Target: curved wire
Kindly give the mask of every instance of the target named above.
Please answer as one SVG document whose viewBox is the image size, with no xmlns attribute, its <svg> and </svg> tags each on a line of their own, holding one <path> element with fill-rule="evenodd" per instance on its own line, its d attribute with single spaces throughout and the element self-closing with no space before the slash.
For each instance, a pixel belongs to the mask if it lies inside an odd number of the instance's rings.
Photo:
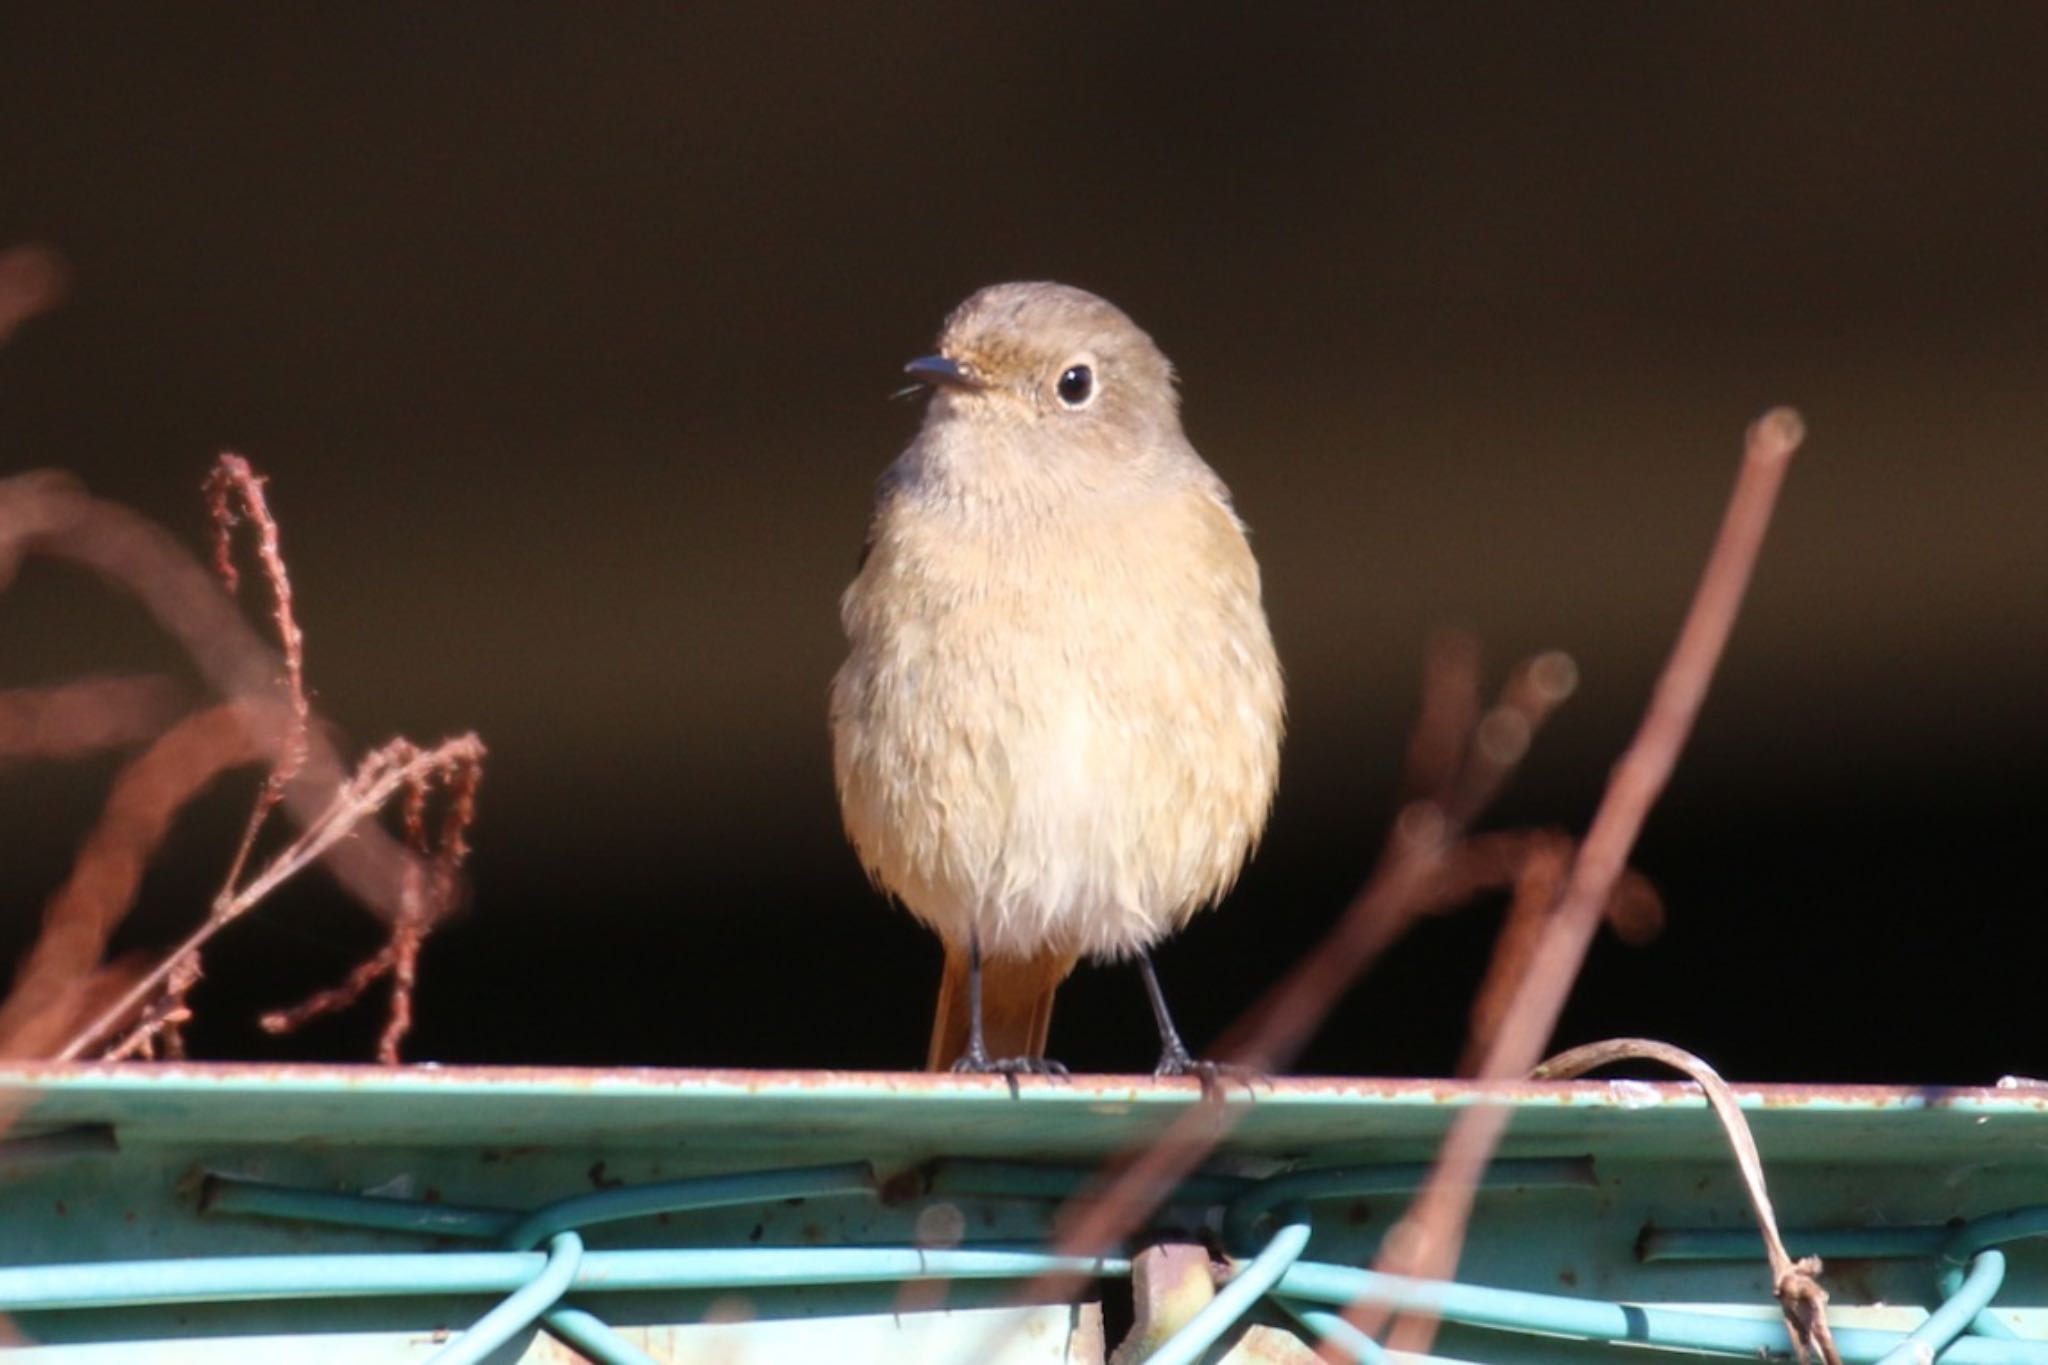
<svg viewBox="0 0 2048 1365">
<path fill-rule="evenodd" d="M 877 1187 L 872 1163 L 859 1161 L 728 1175 L 705 1176 L 619 1188 L 563 1199 L 536 1209 L 517 1222 L 504 1236 L 508 1248 L 524 1251 L 542 1239 L 571 1228 L 673 1212 L 797 1198 L 874 1193 Z M 582 1344 L 609 1365 L 616 1361 L 651 1360 L 592 1313 L 565 1306 L 546 1313 L 547 1327 L 572 1345 Z"/>
<path fill-rule="evenodd" d="M 1261 1219 L 1285 1204 L 1417 1190 L 1426 1182 L 1431 1163 L 1404 1163 L 1314 1169 L 1269 1177 L 1254 1184 L 1228 1203 L 1224 1236 L 1235 1245 L 1250 1241 Z M 1597 1183 L 1591 1156 L 1561 1158 L 1505 1159 L 1492 1164 L 1478 1182 L 1481 1189 L 1564 1187 L 1594 1187 Z"/>
<path fill-rule="evenodd" d="M 1935 1360 L 1984 1312 L 2002 1284 L 2005 1271 L 2004 1253 L 1988 1248 L 1974 1259 L 1967 1276 L 1902 1343 L 1884 1356 L 1878 1365 L 1914 1365 Z"/>
<path fill-rule="evenodd" d="M 229 1178 L 209 1179 L 203 1205 L 212 1213 L 248 1213 L 452 1236 L 553 1239 L 550 1250 L 418 1255 L 253 1256 L 0 1269 L 0 1308 L 41 1309 L 205 1301 L 479 1292 L 511 1295 L 435 1358 L 438 1365 L 480 1359 L 539 1316 L 567 1343 L 605 1365 L 653 1365 L 653 1359 L 593 1314 L 560 1301 L 561 1294 L 636 1289 L 876 1283 L 924 1279 L 1022 1279 L 1056 1271 L 1098 1277 L 1127 1275 L 1129 1260 L 1074 1258 L 1000 1249 L 929 1251 L 898 1247 L 586 1252 L 572 1227 L 677 1210 L 822 1195 L 874 1192 L 872 1169 L 864 1162 L 672 1181 L 568 1198 L 527 1213 L 290 1189 Z M 1381 1348 L 1321 1305 L 1364 1299 L 1397 1308 L 1415 1307 L 1473 1326 L 1736 1354 L 1785 1350 L 1781 1326 L 1760 1320 L 1400 1277 L 1300 1260 L 1308 1242 L 1309 1218 L 1297 1201 L 1283 1210 L 1284 1225 L 1211 1303 L 1152 1357 L 1161 1365 L 1191 1363 L 1265 1294 L 1332 1345 L 1371 1365 L 1414 1360 Z M 1827 1232 L 1829 1251 L 1898 1256 L 1939 1254 L 1941 1301 L 1913 1334 L 1854 1328 L 1837 1336 L 1845 1359 L 1899 1365 L 1939 1355 L 1946 1365 L 2048 1365 L 2048 1342 L 2020 1337 L 1988 1310 L 2006 1269 L 1995 1244 L 2048 1233 L 2048 1205 L 1983 1215 L 1959 1226 Z M 1300 1172 L 1247 1187 L 1223 1177 L 1198 1191 L 1228 1205 L 1228 1227 L 1253 1227 L 1282 1200 L 1343 1197 L 1385 1188 L 1410 1172 L 1389 1166 Z M 1588 1178 L 1585 1159 L 1502 1164 L 1495 1176 L 1501 1184 L 1580 1184 Z M 1706 1229 L 1668 1231 L 1645 1259 L 1725 1255 L 1739 1248 Z M 994 1165 L 951 1172 L 970 1186 L 991 1178 L 1043 1180 L 1034 1168 L 1017 1175 Z"/>
<path fill-rule="evenodd" d="M 551 1239 L 549 1251 L 540 1273 L 483 1316 L 468 1330 L 428 1358 L 427 1365 L 476 1365 L 529 1326 L 558 1301 L 576 1277 L 583 1252 L 582 1240 L 575 1232 L 561 1232 Z"/>
<path fill-rule="evenodd" d="M 788 1199 L 875 1192 L 876 1186 L 872 1164 L 863 1161 L 725 1175 L 706 1176 L 618 1188 L 564 1199 L 541 1207 L 526 1215 L 504 1235 L 508 1248 L 525 1251 L 559 1231 L 655 1214 Z"/>
<path fill-rule="evenodd" d="M 1395 1276 L 1367 1270 L 1300 1261 L 1285 1273 L 1275 1291 L 1280 1296 L 1339 1306 L 1363 1301 L 1399 1311 L 1421 1311 L 1451 1322 L 1490 1328 L 1744 1356 L 1777 1357 L 1788 1352 L 1783 1321 L 1729 1316 L 1649 1305 L 1629 1304 Z M 2048 1365 L 2048 1341 L 2007 1340 L 1958 1335 L 1943 1353 L 1944 1365 Z M 1907 1339 L 1898 1332 L 1871 1329 L 1841 1329 L 1833 1337 L 1845 1361 L 1879 1362 Z"/>
<path fill-rule="evenodd" d="M 1208 1304 L 1146 1358 L 1147 1365 L 1191 1365 L 1232 1326 L 1295 1264 L 1306 1247 L 1312 1230 L 1305 1213 L 1297 1207 L 1287 1211 L 1285 1223 L 1262 1250 L 1220 1290 Z"/>
<path fill-rule="evenodd" d="M 2048 1234 L 2048 1205 L 2031 1205 L 1980 1216 L 1967 1221 L 1949 1235 L 1941 1250 L 1943 1263 L 1959 1269 L 1971 1264 L 1980 1251 L 2010 1242 Z"/>
<path fill-rule="evenodd" d="M 593 1314 L 574 1306 L 559 1305 L 546 1314 L 545 1321 L 550 1330 L 571 1346 L 600 1365 L 663 1365 Z"/>
<path fill-rule="evenodd" d="M 1316 1335 L 1323 1342 L 1347 1353 L 1349 1365 L 1387 1365 L 1389 1353 L 1385 1347 L 1354 1325 L 1340 1313 L 1324 1308 L 1298 1304 L 1282 1299 L 1280 1303 L 1283 1309 Z"/>
<path fill-rule="evenodd" d="M 1341 1314 L 1328 1309 L 1301 1304 L 1276 1296 L 1272 1301 L 1327 1345 L 1346 1352 L 1346 1365 L 1468 1365 L 1465 1362 L 1433 1354 L 1424 1355 L 1389 1349 L 1367 1335 Z"/>
</svg>

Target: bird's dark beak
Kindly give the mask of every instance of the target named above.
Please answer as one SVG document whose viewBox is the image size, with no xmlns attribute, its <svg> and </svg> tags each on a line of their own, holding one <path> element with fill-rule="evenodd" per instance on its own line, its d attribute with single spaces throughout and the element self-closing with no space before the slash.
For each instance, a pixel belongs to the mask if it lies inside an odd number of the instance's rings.
<svg viewBox="0 0 2048 1365">
<path fill-rule="evenodd" d="M 979 390 L 985 387 L 982 381 L 969 373 L 953 360 L 942 355 L 933 355 L 916 359 L 905 365 L 904 371 L 918 382 L 933 388 L 950 388 L 971 391 Z"/>
</svg>

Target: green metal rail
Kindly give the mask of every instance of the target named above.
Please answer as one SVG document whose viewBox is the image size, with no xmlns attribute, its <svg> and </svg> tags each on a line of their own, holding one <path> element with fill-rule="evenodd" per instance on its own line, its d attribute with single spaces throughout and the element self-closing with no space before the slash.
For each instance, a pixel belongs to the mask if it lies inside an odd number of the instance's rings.
<svg viewBox="0 0 2048 1365">
<path fill-rule="evenodd" d="M 1507 1156 L 1490 1169 L 1474 1220 L 1480 1274 L 1518 1265 L 1511 1243 L 1487 1249 L 1486 1234 L 1505 1215 L 1557 1241 L 1612 1239 L 1604 1229 L 1635 1225 L 1622 1255 L 1585 1274 L 1632 1289 L 1659 1268 L 1685 1275 L 1692 1302 L 1542 1291 L 1520 1284 L 1418 1281 L 1366 1270 L 1377 1234 L 1358 1234 L 1364 1199 L 1412 1191 L 1427 1168 L 1417 1160 L 1330 1162 L 1341 1149 L 1424 1150 L 1452 1107 L 1417 1093 L 1374 1117 L 1374 1104 L 1262 1096 L 1214 1165 L 1163 1191 L 1154 1222 L 1114 1255 L 1082 1259 L 1046 1251 L 1055 1209 L 1098 1179 L 1098 1157 L 1065 1126 L 1087 1102 L 1119 1141 L 1134 1136 L 1127 1120 L 1157 1096 L 1129 1084 L 1114 1103 L 1082 1086 L 1009 1098 L 936 1085 L 901 1102 L 849 1081 L 888 1121 L 867 1128 L 798 1098 L 779 1102 L 781 1127 L 706 1107 L 700 1125 L 675 1124 L 671 1140 L 726 1157 L 775 1136 L 811 1150 L 873 1146 L 877 1156 L 615 1184 L 598 1160 L 586 1174 L 604 1188 L 533 1203 L 449 1202 L 434 1192 L 291 1182 L 186 1166 L 158 1210 L 184 1209 L 195 1229 L 158 1228 L 180 1249 L 206 1243 L 200 1228 L 281 1227 L 290 1246 L 250 1255 L 20 1256 L 17 1249 L 63 1245 L 62 1228 L 35 1243 L 9 1235 L 35 1212 L 7 1201 L 20 1191 L 87 1188 L 48 1174 L 149 1153 L 167 1176 L 194 1152 L 219 1153 L 218 1166 L 386 1170 L 392 1151 L 426 1143 L 407 1165 L 438 1170 L 467 1137 L 452 1114 L 392 1110 L 393 1136 L 379 1145 L 373 1116 L 307 1125 L 302 1114 L 240 1144 L 175 1086 L 130 1092 L 101 1124 L 88 1104 L 44 1105 L 49 1122 L 0 1142 L 0 1311 L 33 1325 L 65 1314 L 64 1340 L 91 1341 L 94 1317 L 183 1306 L 492 1301 L 420 1359 L 443 1365 L 503 1360 L 536 1325 L 601 1365 L 660 1365 L 617 1321 L 637 1295 L 991 1284 L 1010 1295 L 1043 1276 L 1116 1283 L 1150 1241 L 1212 1239 L 1231 1257 L 1231 1273 L 1211 1302 L 1147 1358 L 1158 1365 L 1197 1365 L 1246 1320 L 1289 1323 L 1356 1361 L 1400 1360 L 1345 1322 L 1347 1307 L 1430 1313 L 1463 1350 L 1491 1342 L 1490 1362 L 1589 1360 L 1649 1347 L 1705 1358 L 1790 1359 L 1788 1335 L 1766 1292 L 1730 1298 L 1728 1289 L 1757 1283 L 1762 1246 L 1729 1187 L 1713 1187 L 1714 1131 L 1686 1087 L 1558 1087 L 1514 1102 L 1546 1154 Z M 1921 1284 L 1923 1311 L 1894 1327 L 1837 1322 L 1834 1341 L 1853 1365 L 2048 1365 L 2041 1255 L 2023 1244 L 2048 1234 L 2048 1202 L 1983 1208 L 1984 1194 L 2048 1193 L 2048 1115 L 2034 1099 L 1971 1092 L 1955 1123 L 1915 1131 L 1913 1122 L 1952 1100 L 1898 1105 L 1898 1145 L 1869 1141 L 1864 1123 L 1898 1101 L 1889 1095 L 1790 1111 L 1828 1130 L 1866 1131 L 1865 1143 L 1794 1144 L 1764 1096 L 1753 1108 L 1777 1189 L 1796 1208 L 1803 1190 L 1836 1189 L 1808 1207 L 1863 1210 L 1872 1221 L 1785 1227 L 1787 1245 L 1886 1278 L 1888 1314 L 1901 1317 L 1901 1286 Z M 1012 1129 L 961 1127 L 969 1154 L 905 1163 L 904 1135 L 953 1105 L 1002 1120 Z M 933 1204 L 979 1213 L 991 1239 L 941 1245 L 901 1236 Z M 603 1145 L 558 1113 L 528 1125 L 568 1161 Z M 828 1245 L 748 1245 L 768 1228 Z M 1711 1211 L 1714 1226 L 1664 1222 L 1671 1209 Z M 678 1215 L 706 1215 L 679 1240 L 663 1230 Z M 2009 1251 L 2029 1267 L 2016 1300 Z M 635 1151 L 665 1149 L 653 1132 L 635 1135 Z M 470 1172 L 504 1163 L 485 1145 Z M 1078 1161 L 1018 1160 L 1051 1149 Z M 1923 1179 L 1887 1195 L 1903 1172 Z M 1936 1216 L 1891 1221 L 1898 1208 Z M 1035 1129 L 1063 1135 L 1035 1146 Z M 1558 1152 L 1571 1139 L 1593 1151 Z"/>
<path fill-rule="evenodd" d="M 571 1197 L 517 1217 L 501 1210 L 456 1210 L 432 1203 L 289 1188 L 215 1177 L 203 1203 L 210 1215 L 250 1215 L 494 1241 L 511 1250 L 459 1253 L 250 1256 L 0 1269 L 0 1310 L 24 1312 L 208 1301 L 496 1292 L 508 1297 L 430 1359 L 434 1365 L 475 1365 L 538 1320 L 603 1365 L 657 1365 L 650 1356 L 564 1297 L 660 1289 L 723 1289 L 1073 1275 L 1107 1279 L 1129 1274 L 1129 1258 L 1073 1258 L 1029 1250 L 942 1250 L 896 1247 L 587 1251 L 580 1231 L 604 1223 L 694 1209 L 876 1193 L 874 1171 L 858 1162 L 698 1178 Z M 1400 1277 L 1301 1259 L 1314 1229 L 1303 1200 L 1413 1187 L 1419 1171 L 1407 1165 L 1339 1169 L 1251 1182 L 1219 1209 L 1226 1227 L 1252 1226 L 1283 1200 L 1277 1228 L 1206 1309 L 1149 1358 L 1158 1365 L 1191 1365 L 1268 1294 L 1320 1334 L 1373 1360 L 1380 1354 L 1322 1310 L 1354 1304 L 1428 1312 L 1448 1321 L 1519 1332 L 1750 1358 L 1784 1355 L 1789 1347 L 1781 1325 L 1716 1315 Z M 1969 1267 L 1921 1327 L 1908 1334 L 1849 1329 L 1836 1334 L 1845 1361 L 1897 1365 L 1939 1357 L 1959 1365 L 2048 1365 L 2048 1341 L 2024 1342 L 1991 1319 L 1988 1333 L 1966 1336 L 1999 1289 L 2006 1261 L 1992 1245 L 2048 1232 L 2048 1209 L 2014 1210 L 1946 1231 L 1935 1260 L 1968 1254 Z M 1568 1160 L 1498 1162 L 1487 1178 L 1490 1188 L 1587 1184 L 1588 1162 Z M 1928 1255 L 1932 1229 L 1832 1231 L 1827 1241 L 1865 1255 Z M 995 1193 L 1013 1194 L 1021 1183 L 1052 1199 L 1076 1193 L 1092 1172 L 1010 1166 L 990 1172 Z M 1756 1254 L 1736 1245 L 1744 1234 L 1710 1230 L 1661 1235 L 1656 1255 Z M 969 1163 L 948 1163 L 945 1185 L 978 1193 Z"/>
</svg>

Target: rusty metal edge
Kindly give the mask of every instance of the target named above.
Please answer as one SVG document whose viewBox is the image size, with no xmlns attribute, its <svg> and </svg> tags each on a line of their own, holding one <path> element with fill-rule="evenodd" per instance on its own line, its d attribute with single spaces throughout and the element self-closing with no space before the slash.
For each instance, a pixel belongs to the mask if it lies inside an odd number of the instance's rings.
<svg viewBox="0 0 2048 1365">
<path fill-rule="evenodd" d="M 962 1096 L 1009 1092 L 1002 1078 L 915 1072 L 628 1067 L 614 1068 L 266 1063 L 183 1062 L 175 1063 L 21 1063 L 0 1065 L 0 1092 L 217 1088 L 339 1088 L 357 1091 L 524 1090 L 717 1095 Z M 1460 1079 L 1309 1076 L 1278 1078 L 1257 1088 L 1257 1102 L 1338 1102 L 1460 1106 L 1492 1100 L 1536 1108 L 1615 1108 L 1702 1104 L 1697 1088 L 1686 1082 L 1624 1080 L 1524 1081 L 1482 1084 Z M 2048 1087 L 1767 1083 L 1734 1086 L 1744 1108 L 1890 1111 L 1943 1109 L 2007 1113 L 2048 1113 Z M 1141 1075 L 1081 1075 L 1058 1081 L 1025 1081 L 1025 1094 L 1072 1099 L 1194 1103 L 1201 1093 L 1195 1080 Z"/>
</svg>

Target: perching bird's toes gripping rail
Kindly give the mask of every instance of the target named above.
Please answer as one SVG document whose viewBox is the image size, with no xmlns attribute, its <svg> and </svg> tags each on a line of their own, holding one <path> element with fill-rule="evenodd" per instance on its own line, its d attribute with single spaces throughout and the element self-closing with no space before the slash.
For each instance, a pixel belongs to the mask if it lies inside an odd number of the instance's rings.
<svg viewBox="0 0 2048 1365">
<path fill-rule="evenodd" d="M 0 1300 L 25 1365 L 137 1365 L 141 1362 L 462 1362 L 1101 1361 L 1130 1320 L 1133 1270 L 1146 1285 L 1128 1361 L 1303 1360 L 1318 1341 L 1368 1361 L 1396 1358 L 1346 1324 L 1347 1306 L 1429 1311 L 1441 1319 L 1433 1360 L 1542 1364 L 1640 1359 L 1643 1346 L 1701 1359 L 1792 1358 L 1742 1186 L 1694 1088 L 1633 1082 L 1474 1087 L 1444 1082 L 1286 1080 L 1232 1104 L 1211 1159 L 1160 1196 L 1141 1233 L 1099 1259 L 1054 1252 L 1058 1216 L 1108 1159 L 1139 1150 L 1197 1102 L 1193 1085 L 1098 1077 L 1027 1084 L 1015 1099 L 1000 1080 L 896 1075 L 114 1066 L 0 1072 Z M 2048 1100 L 2029 1090 L 1766 1087 L 1741 1091 L 1792 1254 L 1822 1256 L 1835 1344 L 1846 1362 L 2048 1365 L 2048 1258 L 2030 1240 L 2048 1233 Z M 1454 1112 L 1485 1095 L 1514 1107 L 1508 1143 L 1480 1192 L 1456 1283 L 1409 1281 L 1367 1269 Z"/>
</svg>

